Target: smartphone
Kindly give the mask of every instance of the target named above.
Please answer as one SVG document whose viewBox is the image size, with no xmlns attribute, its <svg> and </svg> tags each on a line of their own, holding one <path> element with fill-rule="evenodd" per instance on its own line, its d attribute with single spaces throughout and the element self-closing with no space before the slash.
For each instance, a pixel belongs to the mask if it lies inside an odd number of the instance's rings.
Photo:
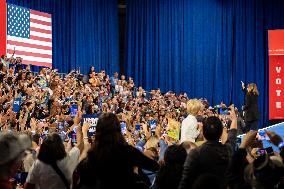
<svg viewBox="0 0 284 189">
<path fill-rule="evenodd" d="M 50 128 L 46 127 L 44 129 L 44 133 L 43 131 L 44 135 L 48 135 L 49 133 L 49 129 Z"/>
<path fill-rule="evenodd" d="M 76 104 L 72 104 L 71 107 L 71 117 L 76 117 L 78 113 L 78 105 Z"/>
<path fill-rule="evenodd" d="M 66 141 L 67 137 L 68 138 L 65 131 L 62 131 L 58 133 L 60 137 L 62 140 L 62 141 Z"/>
<path fill-rule="evenodd" d="M 265 131 L 266 130 L 259 130 L 258 133 L 258 139 L 261 140 L 270 140 Z"/>
<path fill-rule="evenodd" d="M 15 179 L 17 183 L 17 184 L 24 185 L 27 177 L 28 175 L 28 173 L 24 172 L 18 172 L 16 175 Z"/>
<path fill-rule="evenodd" d="M 64 124 L 62 122 L 58 122 L 57 124 L 57 128 L 60 130 L 63 130 L 64 128 Z"/>
<path fill-rule="evenodd" d="M 140 124 L 136 124 L 135 127 L 136 131 L 140 131 L 141 129 L 141 125 Z"/>
<path fill-rule="evenodd" d="M 227 108 L 219 108 L 219 114 L 222 115 L 229 115 L 229 109 Z"/>
<path fill-rule="evenodd" d="M 157 121 L 155 120 L 150 120 L 149 123 L 151 131 L 155 131 L 157 126 Z"/>
<path fill-rule="evenodd" d="M 126 128 L 127 130 L 126 125 L 126 124 L 123 120 L 122 122 L 120 122 L 121 127 L 121 131 L 124 136 L 126 133 Z"/>
<path fill-rule="evenodd" d="M 77 137 L 75 132 L 72 132 L 72 135 L 71 140 L 72 144 L 76 144 L 77 142 L 77 138 L 75 137 Z"/>
<path fill-rule="evenodd" d="M 46 136 L 46 134 L 42 133 L 40 136 L 41 139 L 44 140 L 45 140 Z"/>
<path fill-rule="evenodd" d="M 262 148 L 258 149 L 256 152 L 257 156 L 262 156 L 267 154 L 266 150 Z"/>
<path fill-rule="evenodd" d="M 238 146 L 240 146 L 242 139 L 238 137 L 236 142 Z"/>
<path fill-rule="evenodd" d="M 72 132 L 76 134 L 77 132 L 77 126 L 75 126 L 72 131 Z"/>
<path fill-rule="evenodd" d="M 265 147 L 266 152 L 269 156 L 273 156 L 274 155 L 274 151 L 272 147 L 271 146 L 266 148 Z"/>
</svg>

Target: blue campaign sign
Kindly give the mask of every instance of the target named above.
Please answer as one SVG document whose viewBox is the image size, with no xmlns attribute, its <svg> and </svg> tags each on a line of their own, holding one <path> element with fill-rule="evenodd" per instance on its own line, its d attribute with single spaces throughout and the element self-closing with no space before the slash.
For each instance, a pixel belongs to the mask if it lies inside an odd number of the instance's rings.
<svg viewBox="0 0 284 189">
<path fill-rule="evenodd" d="M 86 114 L 82 116 L 83 120 L 82 122 L 83 124 L 85 123 L 89 123 L 90 125 L 88 132 L 88 137 L 94 136 L 96 129 L 96 127 L 99 115 L 97 114 Z"/>
<path fill-rule="evenodd" d="M 151 131 L 155 131 L 155 130 L 157 126 L 157 121 L 155 120 L 150 120 L 149 123 L 151 130 Z"/>
<path fill-rule="evenodd" d="M 20 110 L 21 98 L 15 98 L 13 104 L 13 112 L 14 112 L 18 113 Z"/>
</svg>

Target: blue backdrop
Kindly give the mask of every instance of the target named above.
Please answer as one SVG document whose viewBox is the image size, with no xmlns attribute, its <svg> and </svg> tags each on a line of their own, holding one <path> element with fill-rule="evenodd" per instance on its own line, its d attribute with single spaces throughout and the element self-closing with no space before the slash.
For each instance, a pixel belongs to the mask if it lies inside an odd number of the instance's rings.
<svg viewBox="0 0 284 189">
<path fill-rule="evenodd" d="M 267 33 L 268 29 L 284 28 L 284 1 L 279 0 L 179 0 L 127 0 L 127 27 L 126 42 L 127 48 L 125 65 L 126 75 L 134 77 L 134 81 L 148 89 L 160 87 L 162 91 L 173 90 L 177 92 L 187 92 L 190 97 L 206 97 L 213 105 L 223 101 L 227 104 L 233 101 L 239 108 L 243 103 L 244 96 L 241 91 L 241 80 L 246 83 L 254 82 L 258 85 L 260 94 L 259 102 L 261 114 L 261 127 L 267 124 L 268 120 L 268 76 Z"/>
<path fill-rule="evenodd" d="M 115 71 L 119 71 L 118 26 L 118 17 L 117 0 L 46 0 L 6 0 L 10 3 L 52 14 L 53 38 L 53 67 L 58 68 L 60 72 L 69 72 L 71 69 L 80 68 L 82 73 L 87 73 L 91 65 L 94 65 L 97 71 L 103 69 L 105 69 L 108 73 L 112 73 Z"/>
<path fill-rule="evenodd" d="M 268 118 L 268 80 L 267 29 L 284 29 L 284 1 L 279 0 L 138 0 L 127 0 L 127 7 L 126 60 L 124 64 L 126 75 L 134 77 L 136 83 L 148 89 L 160 87 L 162 91 L 173 90 L 177 92 L 187 92 L 190 97 L 206 97 L 213 105 L 222 101 L 226 103 L 234 102 L 239 108 L 243 101 L 243 96 L 240 89 L 240 81 L 257 83 L 260 93 L 259 103 L 262 116 L 261 124 L 267 124 Z M 67 72 L 72 69 L 80 67 L 82 72 L 86 73 L 90 65 L 94 65 L 97 70 L 104 69 L 109 73 L 119 71 L 118 26 L 117 0 L 7 0 L 7 2 L 45 12 L 51 13 L 53 22 L 53 65 L 61 72 Z"/>
</svg>

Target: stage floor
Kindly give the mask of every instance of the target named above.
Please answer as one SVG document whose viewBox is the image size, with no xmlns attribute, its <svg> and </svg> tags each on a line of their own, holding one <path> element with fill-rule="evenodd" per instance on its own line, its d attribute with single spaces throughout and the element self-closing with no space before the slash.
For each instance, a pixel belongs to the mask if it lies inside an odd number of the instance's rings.
<svg viewBox="0 0 284 189">
<path fill-rule="evenodd" d="M 280 123 L 264 128 L 258 130 L 264 130 L 273 131 L 282 137 L 283 140 L 284 138 L 284 122 Z M 276 146 L 272 145 L 269 141 L 265 140 L 263 140 L 263 143 L 265 148 L 268 147 L 272 146 L 274 150 L 274 151 L 279 152 L 279 150 Z M 241 138 L 245 135 L 240 135 L 237 137 Z"/>
</svg>

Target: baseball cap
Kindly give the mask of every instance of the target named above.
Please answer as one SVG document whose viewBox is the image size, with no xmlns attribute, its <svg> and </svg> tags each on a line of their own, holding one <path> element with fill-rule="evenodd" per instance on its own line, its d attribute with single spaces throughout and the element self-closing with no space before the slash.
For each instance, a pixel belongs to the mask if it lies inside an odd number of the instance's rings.
<svg viewBox="0 0 284 189">
<path fill-rule="evenodd" d="M 0 165 L 6 164 L 7 163 L 13 160 L 17 157 L 21 157 L 19 156 L 26 150 L 31 148 L 32 144 L 32 142 L 29 136 L 25 134 L 21 134 L 17 135 L 12 133 L 6 133 L 4 134 L 0 134 L 0 152 L 1 150 L 0 157 Z"/>
</svg>

